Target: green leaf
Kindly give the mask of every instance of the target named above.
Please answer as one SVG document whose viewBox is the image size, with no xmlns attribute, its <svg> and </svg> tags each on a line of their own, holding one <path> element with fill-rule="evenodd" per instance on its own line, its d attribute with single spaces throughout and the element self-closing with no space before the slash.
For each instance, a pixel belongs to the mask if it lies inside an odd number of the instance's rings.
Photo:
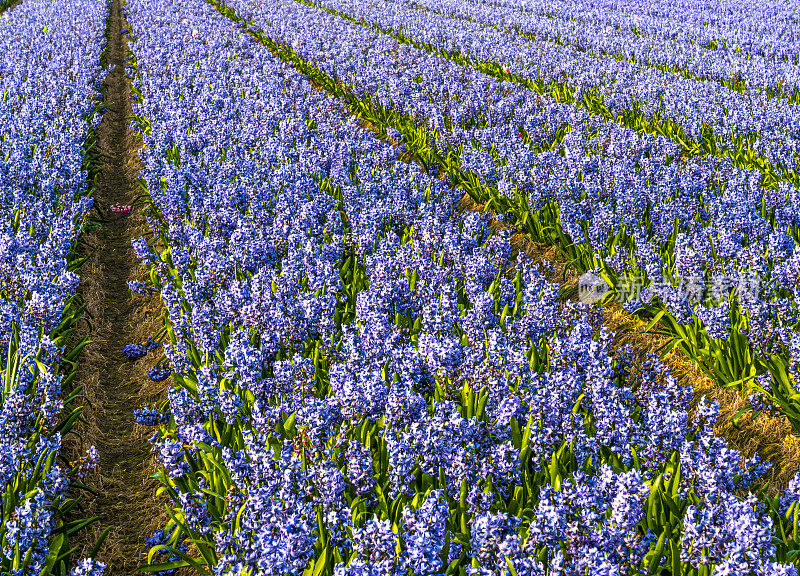
<svg viewBox="0 0 800 576">
<path fill-rule="evenodd" d="M 157 572 L 186 567 L 190 567 L 192 565 L 187 562 L 183 560 L 178 560 L 170 562 L 155 564 L 151 564 L 144 566 L 139 567 L 139 571 L 148 573 L 151 572 Z"/>
<path fill-rule="evenodd" d="M 59 556 L 60 550 L 66 539 L 65 535 L 62 533 L 58 533 L 53 536 L 45 562 L 40 573 L 40 576 L 50 576 L 51 573 Z"/>
<path fill-rule="evenodd" d="M 314 565 L 313 576 L 321 576 L 325 572 L 328 567 L 330 552 L 329 548 L 330 547 L 326 546 L 321 554 L 317 559 Z"/>
<path fill-rule="evenodd" d="M 663 558 L 665 542 L 667 534 L 666 528 L 662 533 L 657 542 L 655 549 L 650 552 L 651 556 L 648 562 L 648 574 L 655 575 L 661 560 Z"/>
</svg>

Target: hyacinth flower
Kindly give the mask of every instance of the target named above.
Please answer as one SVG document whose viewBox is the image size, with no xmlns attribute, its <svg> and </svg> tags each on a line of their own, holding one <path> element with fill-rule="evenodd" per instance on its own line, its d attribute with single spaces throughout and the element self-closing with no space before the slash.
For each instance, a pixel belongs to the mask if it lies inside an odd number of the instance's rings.
<svg viewBox="0 0 800 576">
<path fill-rule="evenodd" d="M 141 281 L 137 280 L 132 280 L 127 282 L 128 286 L 132 293 L 140 295 L 147 296 L 151 295 L 153 291 L 152 287 L 145 283 Z"/>
<path fill-rule="evenodd" d="M 166 365 L 161 365 L 163 366 L 158 366 L 148 369 L 147 373 L 150 380 L 154 382 L 161 382 L 167 379 L 172 373 L 172 369 Z"/>
<path fill-rule="evenodd" d="M 92 471 L 97 469 L 99 461 L 99 452 L 95 446 L 91 446 L 87 451 L 85 456 L 82 456 L 77 463 L 73 464 L 73 470 L 75 475 L 82 480 Z"/>
<path fill-rule="evenodd" d="M 167 415 L 161 413 L 157 410 L 146 408 L 142 408 L 140 409 L 135 409 L 133 414 L 136 422 L 141 426 L 154 427 L 164 424 L 167 424 L 169 419 Z"/>
<path fill-rule="evenodd" d="M 143 343 L 133 343 L 125 345 L 122 350 L 123 354 L 130 360 L 137 360 L 143 358 L 151 351 L 161 346 L 159 342 L 154 341 L 153 337 L 148 337 L 147 341 Z"/>
<path fill-rule="evenodd" d="M 102 576 L 105 572 L 106 565 L 104 563 L 90 559 L 84 559 L 70 571 L 70 576 Z"/>
</svg>

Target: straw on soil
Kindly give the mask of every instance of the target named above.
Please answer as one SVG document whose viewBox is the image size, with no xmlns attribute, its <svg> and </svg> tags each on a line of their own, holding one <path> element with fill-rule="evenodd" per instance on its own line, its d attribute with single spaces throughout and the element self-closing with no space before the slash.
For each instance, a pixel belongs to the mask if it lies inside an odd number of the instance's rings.
<svg viewBox="0 0 800 576">
<path fill-rule="evenodd" d="M 165 519 L 164 501 L 156 497 L 157 482 L 149 477 L 156 471 L 148 441 L 151 432 L 135 423 L 132 410 L 145 404 L 153 405 L 164 398 L 165 383 L 153 384 L 145 374 L 159 356 L 157 351 L 136 362 L 128 361 L 122 353 L 123 346 L 153 336 L 161 326 L 162 305 L 158 295 L 147 297 L 131 294 L 126 282 L 140 278 L 141 268 L 131 248 L 131 238 L 146 233 L 147 225 L 139 209 L 127 215 L 116 215 L 108 209 L 114 204 L 132 205 L 139 191 L 137 177 L 141 164 L 137 151 L 142 145 L 141 138 L 130 128 L 131 92 L 122 61 L 130 53 L 121 30 L 127 27 L 121 12 L 122 0 L 114 0 L 109 9 L 107 61 L 111 70 L 103 84 L 105 112 L 97 131 L 99 150 L 107 156 L 96 185 L 94 213 L 103 223 L 87 232 L 87 244 L 97 248 L 80 270 L 81 279 L 79 288 L 92 318 L 92 344 L 86 348 L 80 362 L 77 383 L 83 385 L 88 404 L 84 410 L 87 422 L 80 431 L 85 445 L 96 444 L 100 457 L 99 472 L 87 482 L 100 492 L 88 501 L 86 513 L 103 517 L 76 541 L 80 553 L 86 554 L 107 525 L 112 528 L 97 557 L 108 565 L 107 574 L 132 576 L 146 560 L 145 540 Z"/>
</svg>

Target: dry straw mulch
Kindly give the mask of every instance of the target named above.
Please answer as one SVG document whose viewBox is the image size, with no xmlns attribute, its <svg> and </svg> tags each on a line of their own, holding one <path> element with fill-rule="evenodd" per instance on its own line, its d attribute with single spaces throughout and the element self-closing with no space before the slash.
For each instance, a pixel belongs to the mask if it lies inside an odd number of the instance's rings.
<svg viewBox="0 0 800 576">
<path fill-rule="evenodd" d="M 129 53 L 126 41 L 120 31 L 128 27 L 121 12 L 122 0 L 114 0 L 109 13 L 107 61 L 111 69 L 104 83 L 105 112 L 97 131 L 99 150 L 107 156 L 98 178 L 93 215 L 101 221 L 98 225 L 88 227 L 84 235 L 85 244 L 97 248 L 81 268 L 79 291 L 85 300 L 92 325 L 91 341 L 79 358 L 76 384 L 81 385 L 87 402 L 83 412 L 86 422 L 79 427 L 84 449 L 95 444 L 100 456 L 99 469 L 85 481 L 99 494 L 86 498 L 81 518 L 97 515 L 103 517 L 77 536 L 73 544 L 77 546 L 76 559 L 85 556 L 108 525 L 112 528 L 96 559 L 108 564 L 107 573 L 117 575 L 139 574 L 138 568 L 146 563 L 146 538 L 166 521 L 165 499 L 155 497 L 159 482 L 149 477 L 157 470 L 148 440 L 154 431 L 138 426 L 133 417 L 133 410 L 144 405 L 153 406 L 164 399 L 167 382 L 154 383 L 147 377 L 147 369 L 154 365 L 160 354 L 158 350 L 136 362 L 129 361 L 122 353 L 123 345 L 143 341 L 156 334 L 162 326 L 163 307 L 158 293 L 147 297 L 130 294 L 128 280 L 142 280 L 143 271 L 131 247 L 131 238 L 143 235 L 149 229 L 140 209 L 126 215 L 115 214 L 108 208 L 113 204 L 132 205 L 140 190 L 137 180 L 141 164 L 138 152 L 142 145 L 141 137 L 130 129 L 131 92 L 122 61 Z M 66 453 L 73 457 L 81 450 L 74 438 Z"/>
</svg>

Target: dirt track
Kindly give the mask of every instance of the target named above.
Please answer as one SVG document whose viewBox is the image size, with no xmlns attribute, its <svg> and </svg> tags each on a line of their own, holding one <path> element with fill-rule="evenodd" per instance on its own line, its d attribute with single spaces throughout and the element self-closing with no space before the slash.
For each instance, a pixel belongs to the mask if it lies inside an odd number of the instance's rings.
<svg viewBox="0 0 800 576">
<path fill-rule="evenodd" d="M 154 496 L 158 483 L 149 478 L 155 471 L 147 438 L 153 431 L 138 426 L 133 419 L 133 410 L 145 404 L 152 405 L 163 397 L 164 384 L 153 384 L 145 371 L 154 364 L 159 355 L 157 351 L 134 363 L 124 358 L 122 346 L 154 335 L 160 326 L 161 305 L 158 296 L 146 297 L 131 294 L 126 282 L 140 278 L 141 269 L 131 247 L 131 238 L 142 235 L 148 228 L 139 208 L 127 215 L 114 214 L 110 209 L 112 204 L 132 205 L 140 191 L 137 180 L 141 162 L 136 151 L 141 147 L 141 138 L 130 128 L 131 92 L 122 61 L 130 54 L 126 38 L 119 32 L 128 26 L 121 12 L 122 0 L 114 0 L 109 13 L 107 57 L 109 73 L 104 84 L 105 113 L 97 131 L 99 149 L 107 156 L 97 181 L 94 214 L 102 222 L 87 235 L 88 244 L 96 246 L 96 251 L 81 269 L 80 291 L 86 302 L 93 323 L 92 340 L 80 362 L 78 383 L 83 385 L 89 404 L 83 412 L 89 423 L 81 431 L 85 444 L 96 444 L 100 454 L 100 473 L 88 482 L 101 493 L 87 504 L 88 513 L 104 517 L 77 541 L 84 555 L 93 545 L 98 535 L 109 525 L 112 529 L 97 558 L 108 565 L 106 573 L 116 576 L 138 574 L 137 568 L 146 563 L 146 539 L 155 527 L 164 524 L 164 504 Z"/>
</svg>

